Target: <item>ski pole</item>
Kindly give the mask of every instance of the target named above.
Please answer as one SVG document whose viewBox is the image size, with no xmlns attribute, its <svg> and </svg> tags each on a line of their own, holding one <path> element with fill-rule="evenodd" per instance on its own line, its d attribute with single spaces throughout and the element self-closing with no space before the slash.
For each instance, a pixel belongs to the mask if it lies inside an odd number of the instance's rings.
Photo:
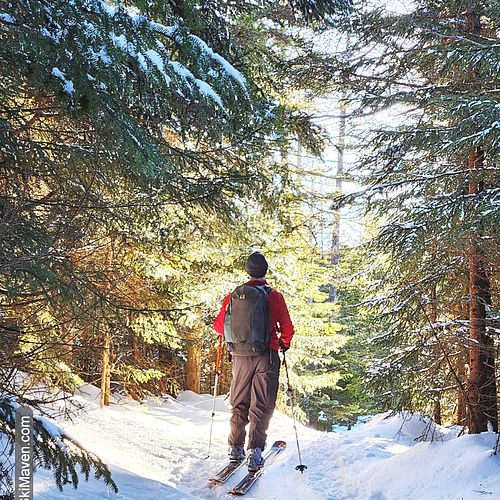
<svg viewBox="0 0 500 500">
<path fill-rule="evenodd" d="M 213 399 L 212 404 L 211 421 L 209 438 L 208 453 L 206 458 L 208 459 L 210 455 L 212 438 L 212 433 L 214 420 L 217 390 L 220 372 L 220 368 L 222 349 L 222 335 L 220 335 L 216 364 L 214 387 Z"/>
<path fill-rule="evenodd" d="M 301 453 L 300 449 L 295 415 L 294 404 L 293 390 L 290 381 L 288 367 L 286 360 L 285 350 L 283 350 L 285 344 L 280 340 L 280 346 L 282 347 L 283 359 L 283 364 L 285 368 L 287 380 L 287 392 L 289 395 L 291 402 L 292 415 L 294 431 L 295 431 L 297 449 L 298 453 L 299 459 L 300 464 L 296 466 L 296 470 L 298 470 L 302 473 L 308 467 L 302 463 Z"/>
</svg>

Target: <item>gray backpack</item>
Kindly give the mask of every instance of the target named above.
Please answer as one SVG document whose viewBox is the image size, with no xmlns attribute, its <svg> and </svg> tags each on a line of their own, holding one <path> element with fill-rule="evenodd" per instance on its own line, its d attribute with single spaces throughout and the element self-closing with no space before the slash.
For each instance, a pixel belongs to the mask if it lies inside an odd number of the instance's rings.
<svg viewBox="0 0 500 500">
<path fill-rule="evenodd" d="M 240 285 L 231 294 L 224 320 L 224 339 L 227 343 L 229 351 L 234 354 L 249 356 L 260 355 L 267 351 L 270 336 L 268 294 L 272 290 L 269 286 Z"/>
</svg>

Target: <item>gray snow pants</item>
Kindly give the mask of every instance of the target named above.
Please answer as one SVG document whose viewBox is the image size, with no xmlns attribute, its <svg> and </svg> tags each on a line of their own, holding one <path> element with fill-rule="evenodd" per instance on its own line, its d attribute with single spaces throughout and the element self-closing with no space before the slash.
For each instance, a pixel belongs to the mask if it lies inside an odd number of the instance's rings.
<svg viewBox="0 0 500 500">
<path fill-rule="evenodd" d="M 233 355 L 232 368 L 232 382 L 230 392 L 230 401 L 232 408 L 232 415 L 230 421 L 230 432 L 228 440 L 229 445 L 244 447 L 246 432 L 246 426 L 250 421 L 248 449 L 259 448 L 264 449 L 266 442 L 268 427 L 275 408 L 279 382 L 280 359 L 276 350 L 270 348 L 269 351 L 259 356 L 249 356 Z"/>
</svg>

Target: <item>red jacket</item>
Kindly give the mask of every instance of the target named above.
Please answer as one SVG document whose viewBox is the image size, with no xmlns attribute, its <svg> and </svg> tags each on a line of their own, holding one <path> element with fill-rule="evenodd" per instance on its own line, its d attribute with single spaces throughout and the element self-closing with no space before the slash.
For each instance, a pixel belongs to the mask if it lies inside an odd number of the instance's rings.
<svg viewBox="0 0 500 500">
<path fill-rule="evenodd" d="M 279 350 L 280 348 L 276 331 L 276 324 L 280 324 L 281 337 L 286 347 L 289 347 L 294 331 L 294 330 L 283 295 L 274 289 L 268 295 L 268 300 L 270 312 L 270 321 L 271 333 L 269 345 L 273 350 Z M 224 321 L 226 308 L 230 299 L 231 294 L 227 294 L 220 311 L 214 322 L 214 328 L 217 333 L 222 336 L 224 332 Z M 248 285 L 263 285 L 268 283 L 265 279 L 253 279 L 246 283 Z"/>
</svg>

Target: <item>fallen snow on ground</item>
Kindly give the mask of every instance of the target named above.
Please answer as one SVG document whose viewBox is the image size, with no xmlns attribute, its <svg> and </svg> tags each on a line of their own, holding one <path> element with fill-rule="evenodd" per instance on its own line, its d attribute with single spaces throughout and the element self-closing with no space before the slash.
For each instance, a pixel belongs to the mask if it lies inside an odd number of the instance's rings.
<svg viewBox="0 0 500 500">
<path fill-rule="evenodd" d="M 456 431 L 437 426 L 417 415 L 395 416 L 377 415 L 369 422 L 348 432 L 325 433 L 298 426 L 303 463 L 309 468 L 302 474 L 294 469 L 299 463 L 291 418 L 277 412 L 271 424 L 268 440 L 285 439 L 289 445 L 286 451 L 245 497 L 249 499 L 319 500 L 330 499 L 402 500 L 425 499 L 434 500 L 500 498 L 500 456 L 492 456 L 496 435 L 492 433 L 457 437 Z M 67 432 L 100 456 L 110 467 L 120 492 L 116 495 L 108 491 L 102 481 L 82 481 L 77 490 L 68 487 L 61 493 L 56 489 L 49 471 L 39 469 L 35 475 L 35 498 L 40 499 L 92 499 L 105 498 L 139 500 L 168 499 L 198 499 L 207 500 L 231 498 L 227 491 L 245 474 L 243 470 L 227 484 L 210 489 L 206 479 L 225 464 L 229 406 L 222 396 L 217 399 L 211 456 L 206 459 L 212 400 L 209 395 L 199 395 L 186 391 L 177 398 L 148 399 L 141 404 L 130 400 L 116 400 L 107 408 L 99 409 L 99 390 L 86 384 L 78 392 L 75 399 L 86 405 L 86 411 L 78 414 L 73 422 L 62 423 Z M 415 440 L 423 436 L 426 441 Z M 431 435 L 437 440 L 430 442 Z"/>
</svg>

